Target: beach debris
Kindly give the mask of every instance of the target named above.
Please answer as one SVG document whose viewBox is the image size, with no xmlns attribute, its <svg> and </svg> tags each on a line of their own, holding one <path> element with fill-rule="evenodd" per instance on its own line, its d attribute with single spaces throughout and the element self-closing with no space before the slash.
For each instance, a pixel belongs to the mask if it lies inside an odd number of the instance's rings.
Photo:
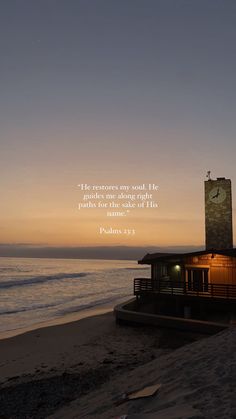
<svg viewBox="0 0 236 419">
<path fill-rule="evenodd" d="M 142 398 L 150 397 L 155 395 L 161 387 L 161 384 L 157 384 L 149 386 L 148 386 L 136 391 L 128 393 L 123 393 L 121 397 L 114 403 L 117 405 L 118 405 L 130 400 L 134 400 Z"/>
<path fill-rule="evenodd" d="M 161 386 L 161 384 L 157 384 L 155 385 L 149 386 L 137 391 L 132 393 L 128 395 L 128 398 L 129 400 L 141 398 L 148 397 L 155 395 L 160 388 Z"/>
</svg>

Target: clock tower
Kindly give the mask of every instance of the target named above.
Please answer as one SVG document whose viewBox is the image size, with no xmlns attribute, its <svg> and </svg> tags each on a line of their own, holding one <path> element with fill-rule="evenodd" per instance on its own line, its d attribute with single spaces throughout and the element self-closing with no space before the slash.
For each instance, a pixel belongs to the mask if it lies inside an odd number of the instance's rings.
<svg viewBox="0 0 236 419">
<path fill-rule="evenodd" d="M 205 225 L 206 245 L 206 249 L 228 249 L 233 248 L 232 209 L 231 179 L 219 178 L 213 181 L 210 177 L 210 172 L 208 172 L 208 179 L 205 183 Z"/>
</svg>

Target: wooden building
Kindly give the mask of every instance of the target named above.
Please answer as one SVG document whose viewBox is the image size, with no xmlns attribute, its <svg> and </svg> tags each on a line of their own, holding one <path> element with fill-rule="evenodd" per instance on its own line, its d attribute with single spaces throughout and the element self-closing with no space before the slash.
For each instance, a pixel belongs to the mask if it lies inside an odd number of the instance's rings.
<svg viewBox="0 0 236 419">
<path fill-rule="evenodd" d="M 215 180 L 211 179 L 210 172 L 207 173 L 208 180 L 204 182 L 205 190 L 205 227 L 206 249 L 202 251 L 178 254 L 157 253 L 145 255 L 139 264 L 149 264 L 151 268 L 151 278 L 135 278 L 134 283 L 134 293 L 140 309 L 158 314 L 195 319 L 203 319 L 216 318 L 219 314 L 221 321 L 225 316 L 226 320 L 236 319 L 236 250 L 233 246 L 232 205 L 231 181 L 222 177 Z"/>
<path fill-rule="evenodd" d="M 234 290 L 234 285 L 236 289 L 236 249 L 227 249 L 225 250 L 205 250 L 197 252 L 181 254 L 148 254 L 138 263 L 142 264 L 151 264 L 151 271 L 150 286 L 157 291 L 161 291 L 173 288 L 172 292 L 180 292 L 192 294 L 200 294 L 203 296 L 226 295 L 227 291 Z M 137 289 L 137 281 L 136 286 Z"/>
<path fill-rule="evenodd" d="M 139 264 L 149 264 L 151 267 L 151 278 L 136 278 L 134 281 L 134 293 L 140 306 L 147 307 L 147 310 L 160 314 L 200 319 L 210 319 L 219 314 L 221 318 L 226 317 L 226 321 L 235 317 L 236 313 L 236 249 L 225 249 L 220 250 L 205 250 L 191 253 L 177 254 L 165 254 L 161 253 L 151 254 L 147 254 L 143 259 L 139 261 Z"/>
</svg>

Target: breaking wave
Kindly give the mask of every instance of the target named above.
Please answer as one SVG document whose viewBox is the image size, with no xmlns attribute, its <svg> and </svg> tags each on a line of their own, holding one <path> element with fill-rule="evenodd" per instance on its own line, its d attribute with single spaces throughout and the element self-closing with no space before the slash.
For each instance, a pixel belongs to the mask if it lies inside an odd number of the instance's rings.
<svg viewBox="0 0 236 419">
<path fill-rule="evenodd" d="M 53 275 L 49 275 L 32 277 L 26 279 L 20 280 L 22 279 L 16 280 L 6 281 L 0 282 L 0 289 L 12 288 L 15 287 L 28 286 L 36 284 L 39 284 L 51 281 L 55 281 L 69 279 L 83 278 L 90 274 L 89 272 L 80 272 L 78 273 L 61 273 Z"/>
</svg>

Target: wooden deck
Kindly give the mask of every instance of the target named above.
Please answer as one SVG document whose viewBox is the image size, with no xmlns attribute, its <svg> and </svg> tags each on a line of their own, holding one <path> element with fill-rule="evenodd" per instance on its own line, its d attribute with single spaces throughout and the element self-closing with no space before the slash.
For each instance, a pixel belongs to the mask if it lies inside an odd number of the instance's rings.
<svg viewBox="0 0 236 419">
<path fill-rule="evenodd" d="M 134 295 L 149 294 L 186 295 L 196 297 L 216 298 L 216 299 L 220 298 L 230 300 L 236 300 L 236 285 L 228 284 L 210 284 L 199 286 L 192 287 L 189 290 L 188 283 L 184 282 L 168 280 L 163 280 L 155 281 L 149 278 L 134 278 Z"/>
</svg>

